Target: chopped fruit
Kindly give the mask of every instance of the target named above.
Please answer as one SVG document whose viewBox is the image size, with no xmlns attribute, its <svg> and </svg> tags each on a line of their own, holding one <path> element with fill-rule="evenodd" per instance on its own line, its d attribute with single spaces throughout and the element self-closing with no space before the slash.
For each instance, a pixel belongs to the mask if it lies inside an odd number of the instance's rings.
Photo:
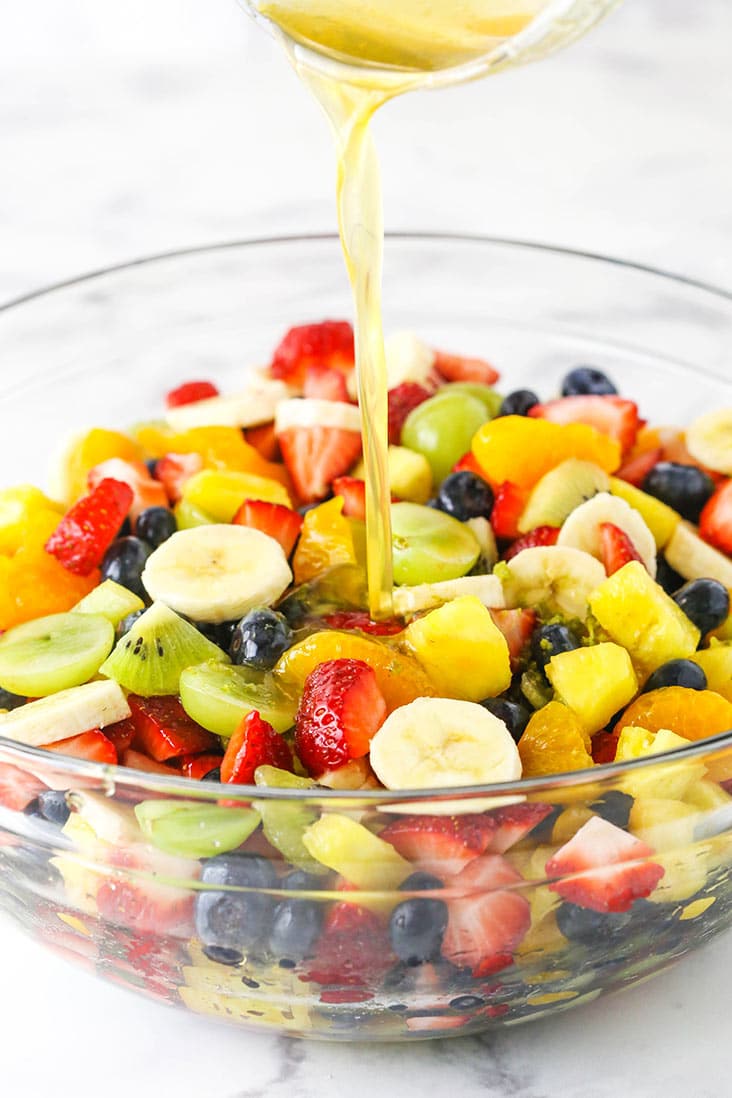
<svg viewBox="0 0 732 1098">
<path fill-rule="evenodd" d="M 545 474 L 565 460 L 572 458 L 595 463 L 608 473 L 612 473 L 621 465 L 621 448 L 615 440 L 585 424 L 560 425 L 546 420 L 515 416 L 506 416 L 492 420 L 480 427 L 473 440 L 472 448 L 477 461 L 491 482 L 500 484 L 508 481 L 520 488 L 531 489 Z"/>
<path fill-rule="evenodd" d="M 291 555 L 300 534 L 303 524 L 303 517 L 297 512 L 278 503 L 271 503 L 261 500 L 245 500 L 233 518 L 233 524 L 254 528 L 271 537 L 280 543 L 287 557 Z"/>
<path fill-rule="evenodd" d="M 404 630 L 403 623 L 392 620 L 373 621 L 365 611 L 338 611 L 324 616 L 323 620 L 330 628 L 338 630 L 356 630 L 372 636 L 395 636 Z"/>
<path fill-rule="evenodd" d="M 496 537 L 500 539 L 514 541 L 520 537 L 519 523 L 526 507 L 527 497 L 526 491 L 507 481 L 502 483 L 495 493 L 494 504 L 491 516 L 491 524 Z"/>
<path fill-rule="evenodd" d="M 390 445 L 388 449 L 388 472 L 392 498 L 424 504 L 431 498 L 433 487 L 433 480 L 431 467 L 424 455 L 402 446 Z M 355 475 L 365 477 L 365 467 L 362 461 L 357 467 Z"/>
<path fill-rule="evenodd" d="M 219 390 L 214 384 L 208 381 L 192 381 L 184 383 L 167 393 L 165 403 L 167 408 L 173 408 L 219 396 Z"/>
<path fill-rule="evenodd" d="M 522 536 L 510 546 L 503 556 L 506 561 L 511 560 L 524 550 L 542 547 L 556 546 L 560 533 L 560 528 L 551 526 L 543 526 L 535 529 Z"/>
<path fill-rule="evenodd" d="M 396 850 L 392 844 L 373 834 L 364 826 L 348 816 L 334 813 L 325 813 L 307 829 L 303 837 L 304 844 L 311 856 L 317 861 L 340 874 L 349 884 L 364 891 L 389 891 L 398 888 L 412 872 L 412 866 Z"/>
<path fill-rule="evenodd" d="M 131 746 L 136 734 L 136 727 L 130 717 L 110 725 L 106 726 L 104 730 L 104 734 L 113 744 L 120 759 Z"/>
<path fill-rule="evenodd" d="M 26 540 L 29 522 L 40 516 L 45 516 L 50 524 L 50 529 L 54 528 L 64 508 L 48 499 L 38 489 L 28 485 L 22 485 L 17 487 L 0 490 L 0 554 L 14 554 Z"/>
<path fill-rule="evenodd" d="M 158 460 L 155 466 L 155 478 L 161 482 L 170 503 L 176 503 L 182 498 L 186 484 L 192 477 L 203 469 L 204 462 L 202 457 L 196 453 L 182 454 L 168 453 Z"/>
<path fill-rule="evenodd" d="M 415 382 L 406 381 L 388 392 L 388 435 L 390 444 L 399 445 L 401 441 L 402 428 L 411 411 L 428 399 L 433 394 L 427 388 Z"/>
<path fill-rule="evenodd" d="M 518 670 L 523 655 L 537 624 L 537 616 L 535 611 L 528 609 L 498 610 L 492 609 L 490 613 L 494 622 L 506 640 L 508 646 L 512 672 Z"/>
<path fill-rule="evenodd" d="M 551 659 L 546 669 L 546 673 L 559 699 L 577 715 L 586 731 L 592 734 L 604 729 L 615 713 L 633 699 L 638 692 L 639 684 L 627 651 L 619 645 L 611 643 L 601 643 L 592 646 L 559 653 Z"/>
<path fill-rule="evenodd" d="M 496 818 L 489 815 L 466 814 L 457 816 L 441 816 L 419 815 L 400 818 L 389 824 L 380 834 L 381 839 L 391 843 L 400 855 L 419 869 L 443 879 L 453 876 L 472 860 L 491 849 L 497 826 Z"/>
<path fill-rule="evenodd" d="M 224 757 L 221 763 L 221 778 L 223 782 L 245 785 L 254 784 L 254 773 L 259 766 L 272 766 L 284 771 L 292 771 L 293 767 L 292 753 L 287 743 L 255 710 L 246 715 L 228 743 Z"/>
<path fill-rule="evenodd" d="M 475 532 L 467 523 L 463 523 L 437 509 L 406 502 L 392 504 L 392 547 L 395 582 L 399 585 L 413 586 L 455 580 L 464 577 L 477 563 L 481 554 L 481 545 Z"/>
<path fill-rule="evenodd" d="M 627 726 L 640 727 L 651 733 L 665 729 L 673 732 L 687 740 L 694 741 L 702 740 L 732 730 L 732 703 L 713 691 L 700 691 L 679 687 L 667 687 L 642 695 L 627 709 L 616 725 L 616 730 L 622 730 Z"/>
<path fill-rule="evenodd" d="M 412 410 L 403 426 L 401 444 L 422 455 L 429 463 L 435 484 L 439 484 L 449 475 L 455 464 L 471 446 L 476 433 L 491 417 L 484 401 L 458 386 L 446 386 L 429 399 Z"/>
<path fill-rule="evenodd" d="M 718 489 L 703 509 L 700 519 L 700 532 L 703 539 L 718 549 L 728 554 L 732 554 L 732 480 L 728 480 L 722 487 Z"/>
<path fill-rule="evenodd" d="M 622 912 L 630 910 L 635 900 L 649 896 L 664 875 L 663 866 L 646 860 L 655 852 L 650 846 L 600 817 L 593 817 L 545 864 L 548 877 L 557 878 L 548 886 L 565 900 L 581 907 L 600 912 Z"/>
<path fill-rule="evenodd" d="M 303 395 L 307 398 L 311 398 L 343 402 L 348 402 L 349 397 L 345 374 L 339 370 L 320 364 L 309 366 L 306 371 L 303 386 Z"/>
<path fill-rule="evenodd" d="M 316 944 L 315 955 L 305 966 L 304 978 L 326 988 L 333 986 L 333 992 L 322 991 L 321 998 L 322 1002 L 357 1003 L 370 999 L 372 994 L 367 988 L 376 988 L 396 959 L 392 953 L 386 928 L 375 913 L 357 904 L 345 902 L 334 904 L 326 916 L 323 931 Z"/>
<path fill-rule="evenodd" d="M 371 741 L 386 717 L 387 707 L 378 685 L 374 671 L 364 661 L 351 659 L 337 659 L 321 663 L 306 679 L 297 717 L 295 740 L 299 757 L 309 772 L 315 777 L 368 754 Z"/>
<path fill-rule="evenodd" d="M 287 488 L 290 479 L 281 464 L 265 460 L 254 446 L 247 443 L 240 428 L 223 426 L 195 427 L 179 432 L 155 425 L 138 427 L 134 433 L 143 447 L 147 458 L 162 459 L 166 454 L 187 455 L 197 455 L 202 461 L 204 468 L 209 469 L 248 473 L 261 477 L 277 480 Z"/>
<path fill-rule="evenodd" d="M 575 424 L 584 424 L 594 428 L 618 442 L 624 454 L 630 452 L 635 444 L 638 432 L 642 423 L 638 414 L 638 407 L 634 402 L 612 395 L 579 395 L 566 397 L 535 406 L 528 413 L 530 417 L 543 419 L 560 425 Z"/>
<path fill-rule="evenodd" d="M 181 772 L 185 776 L 194 780 L 202 780 L 215 771 L 219 771 L 222 763 L 222 756 L 218 754 L 203 754 L 199 755 L 185 756 L 177 762 Z"/>
<path fill-rule="evenodd" d="M 347 473 L 358 459 L 361 453 L 361 434 L 355 431 L 333 426 L 294 426 L 285 430 L 278 437 L 283 459 L 299 497 L 305 502 L 314 502 L 328 495 L 331 483 L 334 479 Z"/>
<path fill-rule="evenodd" d="M 316 578 L 324 572 L 339 565 L 356 565 L 356 557 L 352 530 L 343 513 L 344 501 L 341 497 L 336 497 L 307 512 L 293 562 L 293 569 L 296 583 L 301 584 Z"/>
<path fill-rule="evenodd" d="M 609 577 L 632 561 L 638 561 L 643 562 L 641 557 L 630 538 L 624 531 L 614 524 L 609 522 L 600 524 L 600 534 L 602 557 L 602 561 Z"/>
<path fill-rule="evenodd" d="M 604 765 L 613 763 L 616 759 L 619 736 L 619 732 L 601 732 L 593 737 L 591 746 L 593 762 L 597 765 Z"/>
<path fill-rule="evenodd" d="M 279 446 L 273 422 L 249 428 L 245 431 L 246 442 L 251 446 L 268 462 L 277 462 L 280 457 Z"/>
<path fill-rule="evenodd" d="M 98 728 L 48 745 L 44 745 L 44 749 L 66 755 L 75 758 L 110 765 L 117 765 L 118 755 L 114 743 L 103 733 Z"/>
<path fill-rule="evenodd" d="M 578 716 L 561 702 L 552 701 L 534 714 L 519 742 L 518 748 L 523 768 L 524 777 L 531 778 L 592 767 L 593 761 L 589 751 L 589 737 Z"/>
<path fill-rule="evenodd" d="M 528 932 L 531 921 L 529 902 L 514 887 L 521 882 L 521 877 L 505 859 L 495 855 L 487 855 L 472 862 L 448 883 L 451 890 L 464 890 L 465 894 L 450 901 L 448 923 L 443 942 L 442 953 L 447 960 L 461 968 L 469 967 L 475 977 L 486 976 L 510 965 L 513 952 Z"/>
<path fill-rule="evenodd" d="M 343 500 L 343 515 L 350 518 L 354 518 L 365 521 L 366 515 L 365 481 L 354 477 L 344 476 L 335 478 L 332 483 L 332 489 L 335 496 L 340 496 Z"/>
<path fill-rule="evenodd" d="M 732 644 L 712 642 L 711 646 L 707 649 L 701 650 L 690 657 L 706 674 L 708 688 L 712 691 L 719 694 L 728 701 L 732 702 Z"/>
<path fill-rule="evenodd" d="M 171 767 L 157 762 L 151 759 L 146 755 L 133 749 L 127 749 L 121 757 L 124 766 L 136 770 L 148 773 L 152 773 L 175 776 L 177 771 Z"/>
<path fill-rule="evenodd" d="M 133 492 L 129 485 L 108 479 L 100 482 L 89 495 L 78 501 L 64 517 L 46 544 L 46 551 L 57 559 L 68 571 L 81 576 L 87 576 L 99 567 L 107 550 L 116 536 L 132 504 Z"/>
<path fill-rule="evenodd" d="M 466 382 L 482 384 L 488 386 L 494 385 L 500 378 L 499 372 L 485 360 L 454 355 L 438 351 L 435 354 L 434 367 L 444 380 L 450 382 Z"/>
<path fill-rule="evenodd" d="M 578 508 L 597 495 L 608 491 L 609 479 L 605 471 L 593 463 L 574 459 L 568 459 L 544 475 L 532 490 L 519 523 L 519 532 L 526 533 L 537 527 L 544 526 L 561 527 Z"/>
<path fill-rule="evenodd" d="M 140 444 L 122 433 L 99 428 L 95 428 L 74 441 L 63 460 L 60 472 L 61 490 L 64 499 L 70 504 L 75 502 L 87 492 L 87 477 L 90 470 L 105 461 L 116 457 L 125 461 L 139 461 L 143 456 Z"/>
<path fill-rule="evenodd" d="M 288 493 L 281 483 L 269 478 L 247 473 L 211 470 L 204 470 L 191 478 L 184 487 L 183 500 L 200 509 L 219 523 L 230 523 L 245 500 L 258 500 L 282 505 L 289 508 L 291 503 Z"/>
<path fill-rule="evenodd" d="M 511 849 L 531 834 L 533 830 L 552 814 L 553 808 L 549 804 L 527 803 L 509 805 L 498 809 L 491 815 L 497 829 L 490 840 L 490 853 L 502 854 Z"/>
<path fill-rule="evenodd" d="M 681 521 L 680 515 L 669 506 L 649 494 L 617 477 L 612 477 L 610 481 L 610 490 L 611 494 L 625 500 L 630 506 L 640 514 L 653 535 L 656 542 L 657 549 L 661 550 L 667 545 Z"/>
<path fill-rule="evenodd" d="M 352 326 L 347 322 L 326 321 L 319 323 L 291 328 L 275 350 L 270 370 L 272 376 L 283 380 L 294 387 L 303 386 L 308 366 L 326 366 L 348 374 L 352 371 L 355 361 L 354 339 Z"/>
<path fill-rule="evenodd" d="M 177 698 L 169 697 L 141 697 L 131 694 L 128 699 L 136 734 L 133 746 L 158 762 L 165 762 L 172 758 L 216 750 L 217 742 L 215 737 L 195 722 L 186 714 Z"/>
<path fill-rule="evenodd" d="M 640 489 L 646 476 L 663 458 L 663 448 L 658 448 L 639 453 L 633 452 L 626 460 L 617 472 L 618 479 L 622 480 Z"/>
<path fill-rule="evenodd" d="M 165 488 L 160 481 L 151 477 L 147 467 L 141 462 L 126 462 L 119 459 L 111 459 L 91 469 L 88 475 L 88 488 L 92 492 L 102 480 L 109 479 L 128 484 L 133 492 L 133 500 L 129 510 L 129 518 L 134 522 L 144 510 L 153 507 L 167 507 L 168 499 Z"/>
<path fill-rule="evenodd" d="M 46 789 L 45 785 L 33 775 L 13 765 L 5 763 L 0 763 L 0 806 L 16 812 L 22 812 L 38 795 Z"/>
<path fill-rule="evenodd" d="M 69 611 L 99 583 L 99 571 L 94 571 L 83 577 L 72 573 L 41 547 L 34 545 L 32 536 L 28 545 L 22 546 L 12 558 L 0 557 L 0 629 L 5 630 L 38 617 Z M 44 538 L 52 534 L 52 529 L 46 528 Z"/>
</svg>

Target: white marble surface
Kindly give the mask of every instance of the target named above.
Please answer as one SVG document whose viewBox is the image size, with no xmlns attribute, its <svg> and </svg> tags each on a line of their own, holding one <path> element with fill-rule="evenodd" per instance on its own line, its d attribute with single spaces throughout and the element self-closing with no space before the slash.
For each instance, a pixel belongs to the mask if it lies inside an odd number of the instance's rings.
<svg viewBox="0 0 732 1098">
<path fill-rule="evenodd" d="M 39 0 L 0 6 L 0 302 L 83 270 L 174 247 L 244 236 L 333 226 L 330 148 L 325 127 L 270 44 L 252 29 L 231 0 L 125 0 Z M 378 125 L 385 163 L 387 222 L 393 227 L 471 230 L 573 245 L 655 264 L 732 287 L 732 65 L 732 9 L 727 0 L 632 0 L 591 38 L 551 63 L 438 96 L 419 96 L 392 106 Z M 94 982 L 5 929 L 0 940 L 3 1092 L 11 1095 L 209 1098 L 396 1094 L 408 1098 L 425 1092 L 524 1098 L 715 1098 L 729 1091 L 727 1025 L 732 938 L 719 942 L 656 982 L 558 1019 L 488 1038 L 400 1048 L 306 1045 L 230 1031 L 156 1007 Z"/>
</svg>

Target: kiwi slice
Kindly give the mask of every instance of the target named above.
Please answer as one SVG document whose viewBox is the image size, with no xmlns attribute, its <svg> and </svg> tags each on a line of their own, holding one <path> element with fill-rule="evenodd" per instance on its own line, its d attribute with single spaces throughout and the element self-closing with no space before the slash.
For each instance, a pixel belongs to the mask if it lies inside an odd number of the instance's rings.
<svg viewBox="0 0 732 1098">
<path fill-rule="evenodd" d="M 259 826 L 260 818 L 257 812 L 251 809 L 228 807 L 215 804 L 169 800 L 155 800 L 139 803 L 134 810 L 141 829 L 146 838 L 159 849 L 171 855 L 194 859 L 211 857 L 234 850 L 241 846 Z"/>
<path fill-rule="evenodd" d="M 114 627 L 107 618 L 97 614 L 78 614 L 72 612 L 47 616 L 12 628 L 0 638 L 0 687 L 16 695 L 39 698 L 86 683 L 95 675 L 110 652 L 114 643 Z"/>
<path fill-rule="evenodd" d="M 254 801 L 253 806 L 261 816 L 264 834 L 272 846 L 280 852 L 288 863 L 311 874 L 320 875 L 328 874 L 329 870 L 313 858 L 304 845 L 303 836 L 306 829 L 315 822 L 319 814 L 316 809 L 305 804 L 272 801 Z M 254 775 L 256 785 L 264 788 L 315 789 L 313 781 L 270 766 L 259 766 Z"/>
<path fill-rule="evenodd" d="M 73 608 L 73 612 L 88 614 L 98 614 L 108 619 L 116 627 L 124 618 L 145 608 L 145 603 L 136 594 L 112 580 L 106 580 L 88 594 Z"/>
<path fill-rule="evenodd" d="M 610 481 L 604 470 L 591 462 L 575 459 L 568 459 L 557 466 L 538 481 L 532 492 L 519 522 L 520 533 L 526 533 L 540 526 L 561 526 L 568 516 L 579 506 L 599 493 L 609 491 Z"/>
<path fill-rule="evenodd" d="M 180 694 L 182 705 L 189 716 L 208 730 L 224 738 L 230 738 L 243 718 L 254 709 L 279 732 L 285 732 L 294 724 L 297 705 L 275 682 L 270 676 L 253 674 L 246 669 L 210 661 L 197 666 L 190 666 L 180 675 Z"/>
<path fill-rule="evenodd" d="M 144 696 L 173 695 L 178 693 L 181 674 L 185 669 L 207 660 L 228 661 L 228 656 L 214 644 L 203 636 L 194 626 L 180 617 L 162 603 L 154 603 L 119 641 L 109 657 L 100 668 L 101 673 L 113 679 L 128 691 Z M 87 615 L 75 615 L 77 621 Z"/>
</svg>

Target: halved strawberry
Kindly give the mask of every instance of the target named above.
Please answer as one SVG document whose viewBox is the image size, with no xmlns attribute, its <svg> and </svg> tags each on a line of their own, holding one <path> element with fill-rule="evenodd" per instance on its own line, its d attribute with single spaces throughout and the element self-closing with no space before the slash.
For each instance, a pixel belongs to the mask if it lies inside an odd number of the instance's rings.
<svg viewBox="0 0 732 1098">
<path fill-rule="evenodd" d="M 470 862 L 488 850 L 497 826 L 496 820 L 491 815 L 467 814 L 459 816 L 408 816 L 393 821 L 380 833 L 380 837 L 394 846 L 398 853 L 421 869 L 442 878 L 452 877 Z"/>
<path fill-rule="evenodd" d="M 620 735 L 620 730 L 612 732 L 608 731 L 596 734 L 592 738 L 591 750 L 593 761 L 596 765 L 602 765 L 614 762 L 617 752 L 617 747 Z"/>
<path fill-rule="evenodd" d="M 500 373 L 491 365 L 487 361 L 477 358 L 459 356 L 437 351 L 434 365 L 436 370 L 445 381 L 452 382 L 466 382 L 477 383 L 492 386 L 500 379 Z"/>
<path fill-rule="evenodd" d="M 324 615 L 323 620 L 330 628 L 341 630 L 357 630 L 373 636 L 394 636 L 403 631 L 405 627 L 403 623 L 395 620 L 389 620 L 373 621 L 366 611 L 338 611 L 330 614 Z"/>
<path fill-rule="evenodd" d="M 491 514 L 491 523 L 495 536 L 500 539 L 514 541 L 521 536 L 518 524 L 525 509 L 528 498 L 528 492 L 510 482 L 503 482 L 495 492 L 494 504 Z"/>
<path fill-rule="evenodd" d="M 114 745 L 118 755 L 121 757 L 130 747 L 136 735 L 136 728 L 130 717 L 114 724 L 106 726 L 104 730 L 104 734 Z"/>
<path fill-rule="evenodd" d="M 732 480 L 728 480 L 722 487 L 717 490 L 703 509 L 700 520 L 700 534 L 708 542 L 725 553 L 732 554 Z"/>
<path fill-rule="evenodd" d="M 471 451 L 462 456 L 459 460 L 453 467 L 452 472 L 468 471 L 473 473 L 490 484 L 491 483 L 485 472 Z"/>
<path fill-rule="evenodd" d="M 410 413 L 433 395 L 427 388 L 415 382 L 405 382 L 390 390 L 388 394 L 388 431 L 389 443 L 395 445 L 400 444 L 403 425 Z"/>
<path fill-rule="evenodd" d="M 256 711 L 251 711 L 243 719 L 229 741 L 221 765 L 221 777 L 223 782 L 245 785 L 254 784 L 254 773 L 259 766 L 266 765 L 293 772 L 293 759 L 291 750 L 282 736 L 276 732 L 268 722 L 264 721 Z"/>
<path fill-rule="evenodd" d="M 547 876 L 554 879 L 548 887 L 566 900 L 579 906 L 600 912 L 627 912 L 636 899 L 648 897 L 665 874 L 663 866 L 646 860 L 655 852 L 650 846 L 604 819 L 594 816 L 562 847 L 546 863 Z"/>
<path fill-rule="evenodd" d="M 582 423 L 591 426 L 619 442 L 624 453 L 631 451 L 643 422 L 639 417 L 637 404 L 631 401 L 617 396 L 597 395 L 581 395 L 565 397 L 535 406 L 528 413 L 530 417 L 545 419 L 558 424 Z"/>
<path fill-rule="evenodd" d="M 361 436 L 359 432 L 344 429 L 337 427 L 314 426 L 310 427 L 291 427 L 279 435 L 279 442 L 284 461 L 298 495 L 305 503 L 324 499 L 328 494 L 333 480 L 348 473 L 361 455 Z"/>
<path fill-rule="evenodd" d="M 140 752 L 130 748 L 125 751 L 121 758 L 122 764 L 128 768 L 144 772 L 175 776 L 177 772 L 174 768 L 157 762 L 146 755 Z"/>
<path fill-rule="evenodd" d="M 99 729 L 95 729 L 49 745 L 44 746 L 44 750 L 66 755 L 75 758 L 111 765 L 116 765 L 118 761 L 118 754 L 113 742 Z"/>
<path fill-rule="evenodd" d="M 146 465 L 141 462 L 124 461 L 116 457 L 101 463 L 90 470 L 87 476 L 88 487 L 92 491 L 103 479 L 112 479 L 129 485 L 133 492 L 133 501 L 129 510 L 130 518 L 134 521 L 143 510 L 152 507 L 167 507 L 168 501 L 167 494 L 161 482 L 151 476 Z"/>
<path fill-rule="evenodd" d="M 600 540 L 603 563 L 609 577 L 629 563 L 633 561 L 643 562 L 641 557 L 629 536 L 620 528 L 612 523 L 601 523 L 600 528 Z"/>
<path fill-rule="evenodd" d="M 110 922 L 134 930 L 185 938 L 192 934 L 193 894 L 191 890 L 158 883 L 156 877 L 182 880 L 198 873 L 196 863 L 167 855 L 142 843 L 131 846 L 112 848 L 109 853 L 109 870 L 95 897 L 100 916 Z"/>
<path fill-rule="evenodd" d="M 634 456 L 631 454 L 614 476 L 637 487 L 641 487 L 646 476 L 663 458 L 663 448 L 656 448 Z"/>
<path fill-rule="evenodd" d="M 16 811 L 22 811 L 46 787 L 38 778 L 11 764 L 0 763 L 0 806 Z"/>
<path fill-rule="evenodd" d="M 322 364 L 314 364 L 306 368 L 303 386 L 303 395 L 307 398 L 312 398 L 344 402 L 348 402 L 350 398 L 345 375 L 341 371 Z"/>
<path fill-rule="evenodd" d="M 355 361 L 354 336 L 351 324 L 343 321 L 325 321 L 291 328 L 274 352 L 270 370 L 272 376 L 286 381 L 295 387 L 303 385 L 308 367 L 314 365 L 323 365 L 348 373 L 353 369 Z"/>
<path fill-rule="evenodd" d="M 280 460 L 279 446 L 273 422 L 246 429 L 244 433 L 246 441 L 249 445 L 253 446 L 266 461 L 273 462 Z"/>
<path fill-rule="evenodd" d="M 455 890 L 465 893 L 448 901 L 448 923 L 442 946 L 442 955 L 460 968 L 469 967 L 475 977 L 485 976 L 506 967 L 512 963 L 514 951 L 528 932 L 531 920 L 529 902 L 513 887 L 523 881 L 519 873 L 503 858 L 497 855 L 487 855 L 474 860 L 447 883 L 451 893 Z"/>
<path fill-rule="evenodd" d="M 339 902 L 334 904 L 326 916 L 322 932 L 316 944 L 314 957 L 303 976 L 308 980 L 334 990 L 321 994 L 323 1002 L 361 1002 L 371 998 L 371 987 L 375 991 L 384 975 L 396 961 L 391 949 L 388 933 L 378 916 L 371 910 L 350 902 Z"/>
<path fill-rule="evenodd" d="M 489 850 L 493 853 L 503 854 L 521 841 L 527 836 L 553 812 L 552 806 L 538 802 L 527 802 L 505 806 L 494 811 L 492 815 L 497 827 L 491 839 Z"/>
<path fill-rule="evenodd" d="M 46 552 L 54 556 L 69 572 L 84 576 L 88 575 L 98 567 L 128 514 L 133 500 L 133 492 L 128 484 L 105 478 L 88 495 L 83 497 L 69 510 L 45 545 Z"/>
<path fill-rule="evenodd" d="M 257 529 L 278 541 L 288 558 L 292 552 L 302 529 L 303 517 L 297 512 L 283 505 L 259 500 L 245 500 L 235 516 L 232 523 Z"/>
<path fill-rule="evenodd" d="M 510 546 L 504 554 L 504 558 L 507 562 L 512 559 L 525 549 L 531 548 L 553 546 L 557 544 L 560 531 L 559 527 L 545 526 L 540 526 L 521 537 Z"/>
<path fill-rule="evenodd" d="M 307 678 L 297 716 L 295 740 L 298 754 L 303 764 L 313 776 L 318 777 L 328 770 L 336 769 L 353 759 L 361 758 L 368 753 L 371 741 L 387 716 L 387 705 L 377 683 L 374 671 L 364 661 L 349 659 L 338 659 L 321 663 Z"/>
<path fill-rule="evenodd" d="M 143 697 L 132 694 L 127 698 L 136 732 L 134 748 L 143 752 L 158 763 L 180 756 L 215 751 L 218 745 L 218 739 L 191 719 L 176 697 Z"/>
<path fill-rule="evenodd" d="M 178 761 L 178 767 L 185 776 L 194 780 L 201 780 L 214 770 L 220 768 L 222 761 L 222 756 L 219 754 L 200 754 L 184 756 Z"/>
<path fill-rule="evenodd" d="M 366 516 L 365 481 L 354 477 L 345 476 L 335 478 L 331 485 L 334 495 L 341 496 L 344 500 L 343 515 L 365 521 Z"/>
<path fill-rule="evenodd" d="M 170 409 L 219 396 L 219 388 L 209 381 L 192 381 L 187 382 L 168 392 L 165 399 L 166 407 Z"/>
<path fill-rule="evenodd" d="M 155 466 L 155 478 L 161 482 L 170 503 L 176 503 L 181 499 L 186 484 L 194 475 L 202 470 L 204 466 L 203 458 L 197 453 L 182 454 L 168 453 L 158 460 Z"/>
<path fill-rule="evenodd" d="M 531 638 L 537 623 L 537 615 L 535 611 L 527 609 L 514 609 L 510 610 L 490 610 L 494 623 L 503 634 L 508 644 L 512 670 L 517 671 L 524 651 Z"/>
</svg>

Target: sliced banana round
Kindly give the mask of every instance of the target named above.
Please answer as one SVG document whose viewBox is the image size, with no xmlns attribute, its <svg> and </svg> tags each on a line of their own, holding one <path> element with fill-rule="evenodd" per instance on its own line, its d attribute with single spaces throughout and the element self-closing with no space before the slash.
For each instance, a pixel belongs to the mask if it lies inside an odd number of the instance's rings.
<svg viewBox="0 0 732 1098">
<path fill-rule="evenodd" d="M 210 398 L 167 410 L 166 422 L 173 430 L 182 432 L 192 428 L 212 426 L 252 427 L 273 421 L 278 404 L 289 398 L 292 392 L 283 381 L 258 377 L 242 393 Z"/>
<path fill-rule="evenodd" d="M 117 683 L 109 680 L 100 680 L 67 689 L 21 706 L 14 710 L 0 715 L 0 736 L 30 746 L 43 746 L 61 741 L 95 728 L 102 729 L 110 724 L 116 723 L 130 716 L 130 709 L 124 693 Z"/>
<path fill-rule="evenodd" d="M 252 608 L 269 605 L 279 598 L 292 581 L 292 574 L 281 545 L 274 539 L 253 528 L 221 524 L 214 524 L 176 532 L 149 557 L 141 579 L 150 597 L 193 620 L 217 623 L 240 618 Z"/>
<path fill-rule="evenodd" d="M 438 698 L 421 698 L 396 710 L 388 717 L 371 742 L 370 760 L 372 768 L 383 785 L 389 790 L 457 787 L 515 781 L 521 777 L 522 767 L 517 747 L 504 722 L 476 703 Z"/>
<path fill-rule="evenodd" d="M 732 407 L 707 413 L 696 419 L 686 431 L 686 445 L 693 458 L 705 466 L 717 472 L 732 476 Z"/>
<path fill-rule="evenodd" d="M 589 596 L 606 580 L 606 573 L 602 564 L 591 554 L 575 548 L 552 546 L 525 549 L 507 563 L 503 585 L 506 604 L 509 608 L 546 606 L 550 610 L 570 617 L 583 619 L 587 616 Z"/>
<path fill-rule="evenodd" d="M 437 607 L 453 599 L 467 595 L 475 596 L 487 607 L 493 609 L 505 609 L 505 600 L 500 579 L 494 575 L 468 576 L 452 580 L 420 585 L 396 587 L 393 593 L 393 604 L 395 614 L 400 617 L 406 617 L 412 614 Z"/>
<path fill-rule="evenodd" d="M 345 402 L 333 401 L 310 398 L 296 398 L 280 402 L 277 407 L 275 417 L 275 434 L 280 435 L 292 428 L 328 427 L 357 432 L 361 432 L 361 418 L 359 408 L 355 405 Z"/>
<path fill-rule="evenodd" d="M 702 579 L 715 579 L 732 590 L 732 563 L 728 557 L 704 541 L 692 526 L 682 521 L 677 527 L 664 550 L 664 554 L 670 566 L 687 580 Z"/>
<path fill-rule="evenodd" d="M 601 492 L 578 507 L 568 516 L 559 534 L 558 546 L 582 550 L 599 560 L 603 560 L 601 526 L 606 523 L 615 525 L 627 535 L 638 552 L 651 576 L 655 578 L 657 566 L 655 538 L 642 516 L 624 500 L 605 492 Z"/>
</svg>

